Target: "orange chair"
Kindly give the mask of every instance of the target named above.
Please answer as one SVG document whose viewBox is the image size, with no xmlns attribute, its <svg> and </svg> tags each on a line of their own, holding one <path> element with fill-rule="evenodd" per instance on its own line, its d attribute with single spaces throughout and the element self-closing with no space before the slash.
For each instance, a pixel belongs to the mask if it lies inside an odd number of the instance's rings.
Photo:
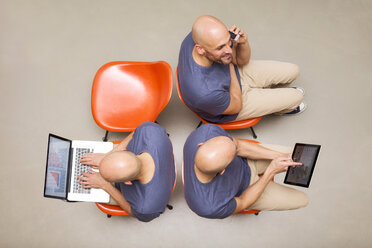
<svg viewBox="0 0 372 248">
<path fill-rule="evenodd" d="M 129 214 L 123 210 L 120 206 L 108 204 L 106 203 L 96 203 L 96 205 L 102 212 L 106 213 L 108 218 L 111 218 L 112 215 L 117 216 L 129 216 Z M 176 184 L 177 172 L 176 161 L 174 158 L 175 177 L 174 183 L 172 191 L 172 194 L 175 188 Z M 167 207 L 170 210 L 174 209 L 172 208 L 174 207 L 168 204 Z M 113 141 L 114 144 L 118 144 L 122 141 Z"/>
<path fill-rule="evenodd" d="M 253 126 L 257 124 L 261 119 L 261 117 L 258 117 L 250 119 L 238 121 L 235 121 L 227 123 L 212 123 L 205 120 L 196 113 L 190 108 L 188 109 L 192 110 L 195 113 L 200 120 L 199 125 L 198 123 L 197 129 L 202 123 L 207 124 L 214 124 L 219 126 L 224 129 L 240 129 L 247 128 L 249 127 L 251 131 L 254 138 L 256 139 L 257 137 L 256 133 L 254 131 Z M 180 92 L 178 77 L 178 67 L 176 70 L 176 82 L 178 95 L 183 104 L 187 106 L 188 107 L 186 103 L 184 101 Z"/>
<path fill-rule="evenodd" d="M 241 211 L 237 214 L 253 214 L 258 215 L 260 211 L 258 210 L 251 209 L 248 209 Z M 182 183 L 184 187 L 184 163 L 182 160 L 182 175 L 181 173 Z M 254 140 L 244 139 L 240 139 L 238 140 L 243 140 L 254 143 L 261 143 L 259 142 Z"/>
<path fill-rule="evenodd" d="M 152 62 L 135 62 L 119 61 L 117 62 L 111 62 L 104 65 L 97 71 L 93 82 L 91 100 L 91 106 L 93 118 L 98 125 L 106 131 L 104 140 L 107 141 L 108 132 L 129 132 L 134 130 L 142 123 L 146 121 L 150 121 L 154 122 L 160 113 L 169 102 L 172 92 L 172 71 L 170 65 L 164 61 Z"/>
</svg>

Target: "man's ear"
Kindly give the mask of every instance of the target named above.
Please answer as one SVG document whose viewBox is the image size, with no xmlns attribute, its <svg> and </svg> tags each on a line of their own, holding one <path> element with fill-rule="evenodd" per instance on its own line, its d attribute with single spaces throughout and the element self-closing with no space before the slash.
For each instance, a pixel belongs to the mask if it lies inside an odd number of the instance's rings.
<svg viewBox="0 0 372 248">
<path fill-rule="evenodd" d="M 205 53 L 205 49 L 198 44 L 195 44 L 195 48 L 197 53 L 202 56 L 204 56 L 206 52 Z"/>
<path fill-rule="evenodd" d="M 203 142 L 201 143 L 199 143 L 198 146 L 199 147 L 205 143 Z"/>
</svg>

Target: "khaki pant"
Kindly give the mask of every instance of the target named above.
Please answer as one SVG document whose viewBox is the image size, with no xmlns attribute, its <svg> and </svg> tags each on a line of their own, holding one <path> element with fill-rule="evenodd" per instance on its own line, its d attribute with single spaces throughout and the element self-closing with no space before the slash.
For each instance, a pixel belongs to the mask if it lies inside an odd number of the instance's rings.
<svg viewBox="0 0 372 248">
<path fill-rule="evenodd" d="M 299 69 L 297 65 L 289 63 L 276 61 L 256 60 L 251 60 L 247 66 L 239 67 L 242 89 L 242 109 L 239 113 L 237 119 L 233 121 L 243 120 L 275 113 L 280 114 L 290 112 L 296 108 L 303 101 L 303 95 L 298 90 L 287 87 L 299 76 Z"/>
<path fill-rule="evenodd" d="M 262 210 L 286 210 L 295 209 L 299 208 L 304 207 L 308 204 L 308 198 L 306 194 L 302 192 L 297 190 L 271 181 L 267 186 L 262 194 L 259 198 L 254 204 L 249 207 L 249 209 Z M 250 185 L 254 184 L 259 179 L 258 175 L 263 173 L 271 162 L 271 160 L 247 160 L 251 170 L 251 178 Z M 284 153 L 292 153 L 292 148 L 280 146 L 272 145 L 262 145 L 268 148 Z"/>
</svg>

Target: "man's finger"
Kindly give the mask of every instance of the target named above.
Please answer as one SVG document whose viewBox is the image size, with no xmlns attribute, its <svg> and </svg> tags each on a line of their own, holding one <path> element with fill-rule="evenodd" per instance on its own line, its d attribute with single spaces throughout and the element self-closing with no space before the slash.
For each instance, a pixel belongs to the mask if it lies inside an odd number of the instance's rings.
<svg viewBox="0 0 372 248">
<path fill-rule="evenodd" d="M 88 173 L 84 172 L 81 173 L 81 174 L 86 177 L 90 176 L 89 175 Z"/>
<path fill-rule="evenodd" d="M 236 25 L 233 25 L 229 30 L 229 31 L 234 32 L 236 28 Z"/>
<path fill-rule="evenodd" d="M 86 177 L 77 176 L 77 178 L 83 181 L 87 180 L 86 179 Z"/>
<path fill-rule="evenodd" d="M 291 164 L 290 162 L 291 166 L 295 167 L 296 166 L 300 166 L 304 164 L 297 162 L 291 162 Z"/>
<path fill-rule="evenodd" d="M 83 186 L 89 184 L 88 182 L 84 181 L 79 181 L 77 182 Z"/>
</svg>

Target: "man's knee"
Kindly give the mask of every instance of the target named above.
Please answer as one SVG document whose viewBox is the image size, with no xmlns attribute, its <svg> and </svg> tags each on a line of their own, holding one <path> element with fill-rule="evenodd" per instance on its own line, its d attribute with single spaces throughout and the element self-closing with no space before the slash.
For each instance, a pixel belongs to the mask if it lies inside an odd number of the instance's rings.
<svg viewBox="0 0 372 248">
<path fill-rule="evenodd" d="M 288 69 L 287 67 L 288 73 L 288 74 L 292 80 L 294 80 L 298 77 L 300 73 L 300 69 L 298 65 L 290 63 L 288 63 Z"/>
<path fill-rule="evenodd" d="M 287 99 L 292 99 L 290 100 L 294 103 L 293 104 L 297 106 L 303 102 L 304 97 L 302 93 L 298 90 L 293 88 L 289 88 L 291 96 Z"/>
<path fill-rule="evenodd" d="M 309 199 L 307 195 L 303 192 L 299 192 L 298 201 L 298 206 L 296 207 L 301 208 L 302 208 L 307 206 L 309 202 Z"/>
</svg>

